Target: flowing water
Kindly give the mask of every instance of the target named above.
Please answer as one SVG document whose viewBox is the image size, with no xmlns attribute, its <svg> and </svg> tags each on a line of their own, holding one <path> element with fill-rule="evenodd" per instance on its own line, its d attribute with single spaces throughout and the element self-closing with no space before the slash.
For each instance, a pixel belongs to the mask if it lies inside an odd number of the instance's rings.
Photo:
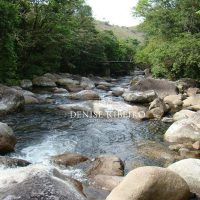
<svg viewBox="0 0 200 200">
<path fill-rule="evenodd" d="M 16 151 L 8 156 L 25 159 L 33 163 L 48 163 L 49 157 L 54 155 L 61 154 L 67 151 L 80 153 L 88 156 L 92 158 L 101 154 L 113 154 L 121 158 L 125 163 L 125 168 L 126 172 L 137 166 L 144 165 L 152 165 L 163 166 L 164 164 L 163 160 L 158 158 L 156 159 L 140 154 L 137 150 L 138 144 L 142 143 L 148 145 L 148 141 L 154 141 L 157 143 L 165 145 L 163 141 L 163 135 L 170 124 L 166 124 L 159 121 L 138 121 L 130 119 L 101 119 L 81 118 L 83 119 L 72 118 L 64 112 L 57 109 L 57 105 L 75 102 L 78 102 L 67 99 L 66 95 L 56 95 L 46 91 L 39 90 L 37 95 L 44 98 L 49 98 L 53 100 L 51 104 L 32 105 L 26 106 L 24 111 L 20 113 L 10 114 L 5 117 L 0 119 L 0 121 L 7 123 L 12 127 L 17 137 Z M 121 97 L 113 97 L 107 96 L 107 92 L 101 90 L 97 90 L 103 99 L 111 99 L 115 101 L 123 101 Z M 125 85 L 130 81 L 130 77 L 126 77 L 118 80 L 117 85 Z M 74 169 L 70 171 L 81 178 L 80 170 Z"/>
</svg>

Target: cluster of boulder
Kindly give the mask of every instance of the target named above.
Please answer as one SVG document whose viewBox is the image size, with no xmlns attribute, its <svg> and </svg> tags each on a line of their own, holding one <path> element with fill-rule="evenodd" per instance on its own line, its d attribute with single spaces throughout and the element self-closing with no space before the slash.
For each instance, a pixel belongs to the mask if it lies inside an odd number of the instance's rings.
<svg viewBox="0 0 200 200">
<path fill-rule="evenodd" d="M 79 154 L 66 152 L 64 154 L 50 157 L 50 161 L 56 165 L 47 166 L 40 164 L 31 164 L 25 161 L 6 157 L 0 157 L 0 163 L 9 166 L 13 164 L 21 167 L 0 171 L 0 199 L 17 199 L 21 200 L 40 199 L 44 199 L 48 200 L 52 199 L 75 200 L 97 199 L 116 200 L 148 200 L 152 199 L 157 200 L 163 199 L 172 200 L 187 200 L 200 197 L 200 159 L 185 159 L 174 163 L 165 168 L 150 166 L 139 167 L 131 171 L 124 177 L 124 164 L 121 159 L 113 155 L 101 155 L 93 159 L 87 157 Z M 71 166 L 79 167 L 83 163 L 87 163 L 84 171 L 89 180 L 88 184 L 84 182 L 83 183 L 71 177 L 64 174 L 60 169 Z M 106 195 L 98 197 L 96 190 L 103 191 L 107 191 Z"/>
<path fill-rule="evenodd" d="M 67 153 L 60 155 L 51 157 L 50 161 L 56 165 L 64 167 L 73 166 L 88 162 L 89 167 L 85 171 L 90 186 L 102 190 L 111 191 L 106 200 L 147 200 L 151 199 L 158 200 L 162 199 L 173 200 L 188 200 L 192 194 L 200 197 L 200 116 L 200 91 L 198 82 L 190 79 L 185 79 L 174 82 L 162 79 L 144 78 L 134 78 L 129 85 L 115 85 L 116 80 L 111 78 L 89 77 L 81 77 L 76 75 L 66 74 L 50 74 L 48 73 L 42 76 L 33 78 L 33 80 L 21 80 L 21 87 L 17 86 L 11 87 L 0 85 L 0 115 L 2 115 L 23 109 L 25 104 L 41 103 L 43 100 L 29 90 L 34 87 L 49 87 L 53 93 L 65 93 L 68 98 L 74 100 L 74 103 L 59 105 L 57 108 L 67 112 L 72 111 L 79 111 L 90 112 L 95 115 L 101 117 L 127 117 L 138 120 L 151 119 L 155 119 L 172 123 L 164 135 L 164 139 L 169 143 L 169 149 L 176 152 L 179 156 L 177 158 L 178 162 L 170 165 L 166 168 L 148 166 L 137 168 L 130 172 L 124 177 L 124 165 L 121 159 L 115 156 L 101 155 L 92 160 L 85 156 L 79 154 Z M 5 171 L 0 171 L 0 199 L 18 199 L 22 200 L 37 199 L 69 199 L 78 200 L 87 199 L 88 195 L 81 183 L 63 174 L 55 168 L 48 168 L 42 165 L 31 165 L 26 161 L 5 157 L 0 157 L 0 164 L 11 167 L 16 166 L 24 167 Z M 6 123 L 0 123 L 0 153 L 6 153 L 14 150 L 16 143 L 16 138 L 11 128 Z M 98 92 L 99 89 L 105 91 L 107 95 L 118 97 L 123 100 L 117 101 L 110 99 L 103 99 Z"/>
</svg>

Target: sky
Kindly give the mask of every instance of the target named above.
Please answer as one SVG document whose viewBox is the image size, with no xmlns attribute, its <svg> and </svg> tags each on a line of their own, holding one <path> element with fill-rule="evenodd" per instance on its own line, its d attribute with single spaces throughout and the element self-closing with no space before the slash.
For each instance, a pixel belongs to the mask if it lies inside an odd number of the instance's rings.
<svg viewBox="0 0 200 200">
<path fill-rule="evenodd" d="M 98 20 L 104 21 L 108 21 L 111 24 L 122 26 L 134 26 L 139 24 L 139 19 L 133 17 L 132 14 L 133 11 L 132 10 L 135 5 L 136 5 L 138 0 L 86 0 L 87 4 L 91 6 L 93 11 L 93 16 Z"/>
</svg>

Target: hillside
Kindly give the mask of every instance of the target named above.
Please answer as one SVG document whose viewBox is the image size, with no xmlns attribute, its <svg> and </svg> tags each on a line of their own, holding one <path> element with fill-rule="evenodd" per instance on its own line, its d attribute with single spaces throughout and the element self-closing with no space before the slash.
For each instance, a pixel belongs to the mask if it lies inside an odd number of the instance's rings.
<svg viewBox="0 0 200 200">
<path fill-rule="evenodd" d="M 127 27 L 114 25 L 110 25 L 108 22 L 96 21 L 96 26 L 98 30 L 111 30 L 119 37 L 123 39 L 134 38 L 140 41 L 141 42 L 145 41 L 144 40 L 144 35 L 143 33 L 138 31 L 137 28 L 138 27 Z"/>
</svg>

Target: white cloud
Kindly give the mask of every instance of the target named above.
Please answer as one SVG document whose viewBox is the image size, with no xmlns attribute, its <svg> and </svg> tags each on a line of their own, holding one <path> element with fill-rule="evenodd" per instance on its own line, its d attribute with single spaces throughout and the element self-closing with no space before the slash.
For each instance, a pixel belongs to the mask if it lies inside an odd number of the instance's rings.
<svg viewBox="0 0 200 200">
<path fill-rule="evenodd" d="M 133 8 L 137 3 L 138 0 L 86 0 L 87 4 L 91 6 L 92 8 L 94 17 L 99 20 L 108 21 L 112 24 L 123 26 L 133 26 L 139 24 L 139 19 L 133 17 Z"/>
</svg>

